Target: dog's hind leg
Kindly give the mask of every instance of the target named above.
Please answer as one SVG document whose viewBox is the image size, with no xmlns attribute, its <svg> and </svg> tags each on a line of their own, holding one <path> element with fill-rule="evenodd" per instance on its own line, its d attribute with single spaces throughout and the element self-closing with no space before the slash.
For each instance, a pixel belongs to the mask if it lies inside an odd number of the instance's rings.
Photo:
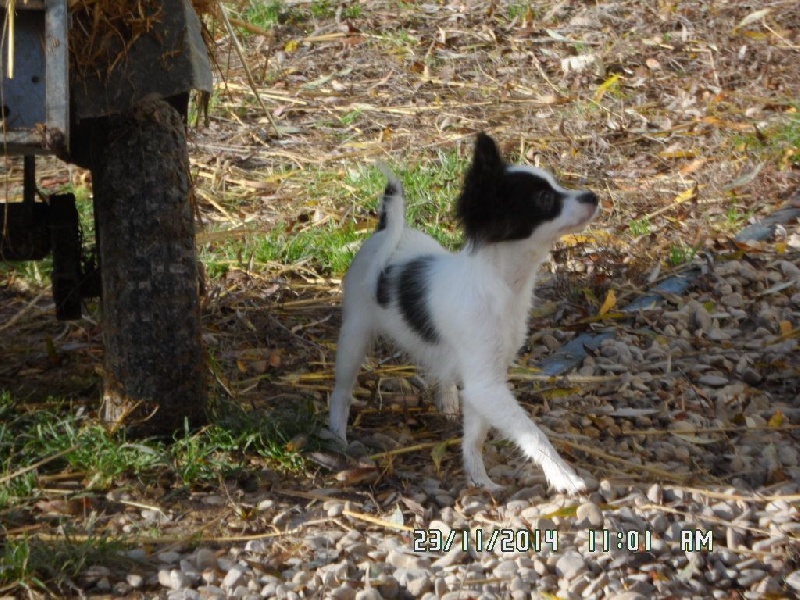
<svg viewBox="0 0 800 600">
<path fill-rule="evenodd" d="M 437 408 L 441 414 L 449 416 L 457 415 L 461 413 L 458 386 L 454 383 L 443 381 L 438 383 L 435 395 L 435 403 Z"/>
<path fill-rule="evenodd" d="M 515 442 L 525 455 L 541 466 L 550 485 L 557 490 L 572 493 L 580 492 L 585 489 L 585 483 L 558 454 L 542 431 L 537 427 L 518 403 L 504 382 L 491 384 L 472 382 L 465 382 L 463 393 L 465 415 L 474 410 L 491 426 L 496 428 L 507 438 Z M 465 421 L 465 441 L 466 439 L 466 419 Z"/>
<path fill-rule="evenodd" d="M 465 475 L 470 482 L 477 486 L 492 491 L 499 491 L 503 487 L 494 483 L 487 475 L 482 455 L 484 443 L 489 429 L 489 424 L 473 407 L 465 403 L 463 408 L 464 418 L 464 428 L 462 446 Z"/>
<path fill-rule="evenodd" d="M 335 366 L 335 385 L 329 401 L 329 426 L 331 431 L 343 441 L 346 441 L 346 430 L 352 398 L 352 392 L 355 385 L 358 373 L 363 363 L 372 335 L 366 325 L 366 321 L 357 315 L 349 319 L 345 317 L 338 339 Z"/>
</svg>

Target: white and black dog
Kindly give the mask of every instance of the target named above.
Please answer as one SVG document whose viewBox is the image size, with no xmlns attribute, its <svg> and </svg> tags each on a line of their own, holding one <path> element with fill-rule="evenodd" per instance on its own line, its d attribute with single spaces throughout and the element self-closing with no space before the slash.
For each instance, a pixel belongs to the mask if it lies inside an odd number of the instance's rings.
<svg viewBox="0 0 800 600">
<path fill-rule="evenodd" d="M 542 468 L 550 485 L 559 491 L 576 492 L 586 489 L 583 480 L 562 460 L 545 436 L 511 394 L 507 381 L 507 370 L 525 339 L 537 270 L 549 253 L 552 244 L 564 234 L 581 230 L 596 214 L 599 200 L 593 192 L 563 189 L 549 173 L 532 167 L 506 165 L 491 137 L 480 132 L 477 137 L 473 159 L 457 203 L 457 215 L 464 228 L 466 244 L 458 254 L 446 251 L 432 238 L 405 225 L 403 187 L 391 174 L 383 196 L 378 228 L 357 253 L 344 280 L 343 319 L 336 356 L 335 387 L 330 399 L 329 428 L 344 442 L 353 388 L 371 339 L 376 335 L 385 335 L 413 357 L 439 384 L 438 408 L 446 413 L 458 413 L 458 384 L 463 402 L 463 456 L 466 475 L 472 483 L 494 491 L 500 488 L 487 476 L 481 451 L 490 426 L 496 428 Z"/>
</svg>

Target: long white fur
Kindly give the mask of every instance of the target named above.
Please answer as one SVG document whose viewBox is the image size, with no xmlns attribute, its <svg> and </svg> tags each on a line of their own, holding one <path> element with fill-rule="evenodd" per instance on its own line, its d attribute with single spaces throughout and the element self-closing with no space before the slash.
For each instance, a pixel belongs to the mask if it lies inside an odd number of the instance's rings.
<svg viewBox="0 0 800 600">
<path fill-rule="evenodd" d="M 337 348 L 334 389 L 330 399 L 329 427 L 344 442 L 352 391 L 371 339 L 376 335 L 388 336 L 440 383 L 439 409 L 450 413 L 458 411 L 457 384 L 461 384 L 464 420 L 463 455 L 465 472 L 470 482 L 494 491 L 500 488 L 487 476 L 481 451 L 490 426 L 517 444 L 524 454 L 541 466 L 550 485 L 557 490 L 574 493 L 586 489 L 583 480 L 559 456 L 543 432 L 534 423 L 512 395 L 507 384 L 507 370 L 525 339 L 537 269 L 547 257 L 552 243 L 563 234 L 580 229 L 593 218 L 597 208 L 575 200 L 580 192 L 563 189 L 548 173 L 531 167 L 509 166 L 508 170 L 526 170 L 545 179 L 554 189 L 568 195 L 558 219 L 540 225 L 529 239 L 466 247 L 454 254 L 444 250 L 434 239 L 405 224 L 401 184 L 389 173 L 398 194 L 385 200 L 386 226 L 371 236 L 356 255 L 344 280 L 343 321 Z M 436 255 L 430 271 L 427 304 L 440 341 L 427 343 L 407 325 L 396 306 L 380 307 L 374 294 L 380 272 L 390 264 L 401 264 L 426 253 Z"/>
</svg>

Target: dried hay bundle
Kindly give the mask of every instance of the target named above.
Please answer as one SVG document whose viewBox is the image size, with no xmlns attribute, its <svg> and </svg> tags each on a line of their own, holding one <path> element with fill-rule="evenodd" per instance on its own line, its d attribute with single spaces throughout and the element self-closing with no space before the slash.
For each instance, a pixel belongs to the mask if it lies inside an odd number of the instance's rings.
<svg viewBox="0 0 800 600">
<path fill-rule="evenodd" d="M 130 49 L 140 36 L 155 34 L 164 18 L 164 0 L 129 0 L 122 2 L 118 0 L 70 0 L 69 7 L 71 18 L 69 38 L 70 70 L 74 79 L 81 80 L 86 73 L 100 73 L 109 74 L 125 59 Z M 192 4 L 198 15 L 211 14 L 216 8 L 218 0 L 192 0 Z M 206 35 L 206 46 L 210 49 L 209 39 Z"/>
</svg>

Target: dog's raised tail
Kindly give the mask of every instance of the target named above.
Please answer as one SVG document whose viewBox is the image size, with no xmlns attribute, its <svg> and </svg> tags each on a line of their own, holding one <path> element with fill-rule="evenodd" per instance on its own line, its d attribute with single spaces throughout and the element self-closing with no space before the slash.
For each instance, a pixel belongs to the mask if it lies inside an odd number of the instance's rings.
<svg viewBox="0 0 800 600">
<path fill-rule="evenodd" d="M 377 231 L 386 231 L 386 238 L 385 247 L 390 255 L 399 242 L 405 225 L 404 204 L 404 191 L 402 183 L 385 163 L 379 162 L 375 165 L 387 177 L 387 184 L 380 204 Z"/>
</svg>

